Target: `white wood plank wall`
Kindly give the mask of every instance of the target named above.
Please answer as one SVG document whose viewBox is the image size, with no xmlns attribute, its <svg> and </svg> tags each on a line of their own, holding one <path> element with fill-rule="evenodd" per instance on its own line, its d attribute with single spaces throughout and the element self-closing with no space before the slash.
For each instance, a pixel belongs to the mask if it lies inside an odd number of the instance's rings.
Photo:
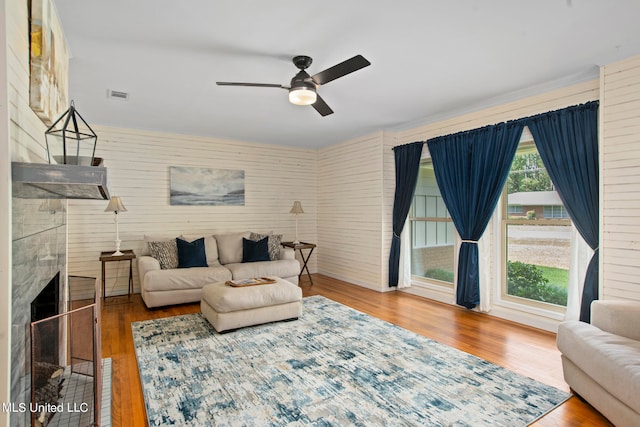
<svg viewBox="0 0 640 427">
<path fill-rule="evenodd" d="M 94 130 L 98 136 L 96 155 L 105 159 L 111 195 L 120 195 L 128 211 L 119 214 L 120 236 L 123 249 L 133 249 L 138 255 L 147 252 L 142 236 L 149 234 L 172 236 L 241 231 L 272 232 L 284 235 L 284 240 L 293 240 L 295 235 L 295 216 L 288 213 L 294 200 L 300 200 L 306 213 L 299 215 L 299 238 L 305 241 L 316 242 L 316 152 L 312 150 L 199 137 L 96 126 Z M 100 252 L 114 249 L 115 235 L 114 214 L 104 212 L 107 201 L 69 201 L 68 218 L 69 241 L 68 268 L 71 275 L 99 277 L 101 264 L 98 260 Z M 169 201 L 169 166 L 245 170 L 245 206 L 170 206 Z M 127 292 L 128 262 L 111 262 L 107 264 L 107 295 L 119 295 Z M 315 252 L 308 266 L 313 273 L 318 269 Z M 134 272 L 135 291 L 139 292 L 137 268 Z M 319 246 L 316 253 L 321 254 L 325 249 Z"/>
<path fill-rule="evenodd" d="M 318 150 L 318 243 L 321 250 L 318 256 L 319 268 L 321 273 L 377 290 L 382 290 L 382 270 L 384 260 L 382 256 L 383 238 L 381 226 L 383 214 L 383 135 L 381 131 L 373 134 Z"/>
<path fill-rule="evenodd" d="M 603 299 L 625 299 L 640 300 L 640 206 L 640 55 L 626 60 L 602 67 L 601 72 L 601 104 L 600 108 L 601 142 L 601 188 L 602 212 L 600 249 L 601 257 L 601 286 Z"/>
</svg>

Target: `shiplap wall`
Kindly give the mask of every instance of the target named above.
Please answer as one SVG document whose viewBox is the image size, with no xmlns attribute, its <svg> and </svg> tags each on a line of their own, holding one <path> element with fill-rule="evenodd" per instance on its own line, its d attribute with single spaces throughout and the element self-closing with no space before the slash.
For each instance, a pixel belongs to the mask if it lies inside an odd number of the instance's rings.
<svg viewBox="0 0 640 427">
<path fill-rule="evenodd" d="M 0 202 L 5 208 L 0 210 L 0 271 L 0 281 L 4 285 L 0 287 L 0 401 L 9 402 L 11 398 L 10 386 L 11 364 L 11 348 L 10 331 L 11 325 L 12 287 L 8 285 L 12 283 L 11 270 L 12 261 L 11 256 L 12 241 L 11 236 L 12 219 L 11 210 L 5 207 L 11 206 L 11 153 L 9 141 L 9 130 L 8 87 L 7 66 L 10 49 L 7 42 L 8 28 L 9 19 L 1 19 L 0 24 L 0 178 Z M 0 427 L 6 427 L 10 424 L 9 411 L 0 414 Z M 4 0 L 0 0 L 0 11 L 4 17 L 8 11 L 8 5 Z"/>
<path fill-rule="evenodd" d="M 318 150 L 318 177 L 317 181 L 318 219 L 318 246 L 322 249 L 318 256 L 319 270 L 322 274 L 341 279 L 375 290 L 382 290 L 383 244 L 382 218 L 383 190 L 383 132 L 378 132 L 373 134 Z"/>
<path fill-rule="evenodd" d="M 98 136 L 97 156 L 104 158 L 108 172 L 110 193 L 121 197 L 127 210 L 119 215 L 120 236 L 123 249 L 132 249 L 138 254 L 147 253 L 143 238 L 145 234 L 170 236 L 243 231 L 272 232 L 285 235 L 283 240 L 293 240 L 295 236 L 295 216 L 288 213 L 294 200 L 300 200 L 305 213 L 298 216 L 299 240 L 316 242 L 316 152 L 312 150 L 190 136 L 96 126 L 94 130 Z M 69 201 L 68 216 L 69 243 L 68 268 L 70 275 L 100 277 L 99 252 L 113 249 L 115 237 L 114 214 L 104 212 L 107 201 L 80 201 Z M 170 206 L 169 201 L 170 166 L 245 170 L 245 206 Z M 128 262 L 109 262 L 107 266 L 107 295 L 119 295 L 127 292 Z M 308 266 L 313 273 L 317 270 L 316 253 L 321 254 L 325 249 L 319 245 Z M 140 292 L 136 269 L 134 275 L 135 292 Z"/>
<path fill-rule="evenodd" d="M 41 214 L 30 215 L 31 210 L 22 208 L 29 205 L 36 209 L 42 201 L 36 200 L 11 200 L 3 204 L 7 217 L 7 223 L 3 222 L 2 226 L 7 238 L 2 240 L 11 250 L 2 250 L 3 264 L 7 261 L 12 268 L 16 259 L 34 259 L 34 271 L 25 277 L 12 270 L 9 276 L 2 286 L 10 295 L 0 298 L 0 311 L 12 319 L 11 325 L 5 326 L 3 321 L 0 332 L 2 352 L 0 382 L 2 386 L 0 401 L 24 402 L 29 390 L 25 354 L 28 347 L 24 332 L 28 327 L 29 305 L 29 293 L 41 285 L 42 276 L 50 274 L 46 268 L 36 268 L 35 262 L 42 248 L 34 243 L 44 246 L 48 244 L 54 254 L 58 255 L 58 261 L 47 268 L 60 268 L 64 281 L 65 275 L 64 247 L 59 247 L 57 235 L 64 235 L 64 213 L 58 214 L 58 222 L 53 228 L 40 222 Z M 3 163 L 3 177 L 1 185 L 6 186 L 7 194 L 11 194 L 11 161 L 42 163 L 47 161 L 44 133 L 47 127 L 29 107 L 30 61 L 28 1 L 0 1 L 2 18 L 0 43 L 2 47 L 0 81 L 3 86 L 1 98 L 3 119 L 0 128 L 4 132 L 1 143 L 5 146 L 7 155 L 0 156 Z M 0 425 L 27 425 L 28 414 L 11 414 L 7 411 L 0 418 Z M 10 361 L 11 380 L 5 374 L 5 359 Z M 21 247 L 20 253 L 12 253 L 14 247 Z M 11 397 L 5 395 L 10 385 Z M 5 339 L 11 336 L 11 343 L 5 343 Z M 21 244 L 16 244 L 13 239 L 19 239 Z"/>
<path fill-rule="evenodd" d="M 640 118 L 640 55 L 626 60 L 602 67 L 601 72 L 601 95 L 600 116 L 601 138 L 601 239 L 600 243 L 601 265 L 601 290 L 603 299 L 625 299 L 640 300 Z"/>
</svg>

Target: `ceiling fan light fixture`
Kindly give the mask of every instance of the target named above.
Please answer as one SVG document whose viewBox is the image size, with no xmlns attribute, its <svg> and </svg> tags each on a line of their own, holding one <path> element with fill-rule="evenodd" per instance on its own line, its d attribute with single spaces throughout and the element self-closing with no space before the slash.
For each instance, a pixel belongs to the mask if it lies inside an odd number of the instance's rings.
<svg viewBox="0 0 640 427">
<path fill-rule="evenodd" d="M 289 91 L 289 100 L 292 104 L 299 105 L 311 105 L 315 103 L 317 99 L 317 96 L 314 85 L 303 85 L 305 86 L 292 87 Z"/>
</svg>

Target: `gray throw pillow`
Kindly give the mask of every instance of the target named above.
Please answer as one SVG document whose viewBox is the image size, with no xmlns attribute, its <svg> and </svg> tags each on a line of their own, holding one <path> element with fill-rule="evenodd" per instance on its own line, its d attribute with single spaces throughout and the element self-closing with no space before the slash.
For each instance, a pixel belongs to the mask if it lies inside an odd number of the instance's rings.
<svg viewBox="0 0 640 427">
<path fill-rule="evenodd" d="M 249 238 L 250 232 L 246 231 L 247 232 L 220 234 L 214 235 L 217 244 L 219 261 L 223 265 L 231 263 L 241 263 L 243 255 L 243 243 L 242 238 Z"/>
<path fill-rule="evenodd" d="M 175 239 L 169 241 L 147 242 L 151 256 L 159 262 L 161 269 L 173 269 L 178 267 L 178 253 L 176 241 Z"/>
<path fill-rule="evenodd" d="M 259 241 L 268 236 L 268 247 L 269 257 L 271 261 L 280 259 L 280 249 L 281 245 L 282 235 L 268 234 L 262 234 L 251 232 L 249 239 L 255 241 Z"/>
</svg>

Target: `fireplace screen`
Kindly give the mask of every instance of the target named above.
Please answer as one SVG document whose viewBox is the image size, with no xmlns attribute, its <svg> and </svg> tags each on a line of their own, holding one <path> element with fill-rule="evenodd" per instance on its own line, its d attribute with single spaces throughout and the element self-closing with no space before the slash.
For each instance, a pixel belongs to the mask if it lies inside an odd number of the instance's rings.
<svg viewBox="0 0 640 427">
<path fill-rule="evenodd" d="M 31 323 L 31 408 L 32 426 L 98 426 L 100 405 L 101 373 L 101 359 L 99 353 L 99 347 L 96 343 L 99 336 L 96 304 L 91 304 Z"/>
</svg>

